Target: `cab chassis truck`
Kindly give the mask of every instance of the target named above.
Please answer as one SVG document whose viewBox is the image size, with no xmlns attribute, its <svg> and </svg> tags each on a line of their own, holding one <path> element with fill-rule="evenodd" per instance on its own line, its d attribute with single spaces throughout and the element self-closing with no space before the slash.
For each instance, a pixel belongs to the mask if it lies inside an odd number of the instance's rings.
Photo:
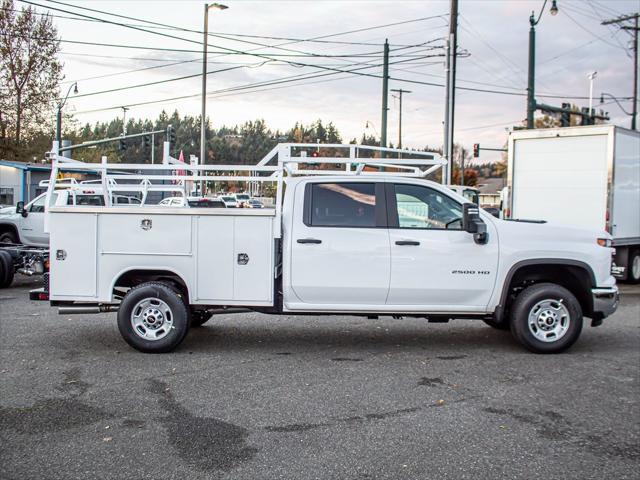
<svg viewBox="0 0 640 480">
<path fill-rule="evenodd" d="M 358 145 L 323 145 L 320 158 L 305 156 L 318 145 L 280 143 L 257 165 L 185 165 L 178 171 L 166 143 L 163 164 L 83 164 L 74 160 L 71 168 L 99 170 L 105 196 L 105 206 L 68 206 L 62 191 L 53 202 L 48 201 L 44 227 L 50 232 L 51 269 L 47 289 L 31 293 L 34 299 L 46 299 L 63 314 L 117 312 L 117 323 L 123 339 L 141 352 L 169 352 L 181 344 L 190 328 L 199 327 L 215 314 L 252 310 L 269 314 L 334 315 L 417 317 L 433 322 L 476 318 L 497 329 L 509 329 L 524 347 L 539 354 L 564 351 L 578 339 L 586 316 L 595 327 L 618 308 L 618 289 L 611 273 L 612 259 L 611 236 L 603 230 L 587 230 L 537 221 L 506 221 L 495 218 L 444 185 L 425 179 L 447 164 L 438 154 Z M 162 208 L 147 205 L 115 208 L 109 205 L 109 192 L 187 191 L 192 182 L 265 182 L 275 186 L 275 209 L 232 209 Z M 69 165 L 69 159 L 59 156 L 54 142 L 51 179 Z"/>
</svg>

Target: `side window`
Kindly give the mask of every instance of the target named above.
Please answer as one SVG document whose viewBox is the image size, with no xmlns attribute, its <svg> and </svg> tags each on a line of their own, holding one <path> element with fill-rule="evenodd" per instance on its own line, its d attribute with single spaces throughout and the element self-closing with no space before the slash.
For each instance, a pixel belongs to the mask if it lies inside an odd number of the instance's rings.
<svg viewBox="0 0 640 480">
<path fill-rule="evenodd" d="M 307 198 L 306 202 L 310 201 L 311 211 L 307 214 L 306 223 L 311 226 L 332 227 L 376 227 L 376 189 L 374 183 L 355 183 L 317 183 L 311 184 L 311 198 Z"/>
<path fill-rule="evenodd" d="M 462 206 L 452 199 L 436 190 L 418 185 L 402 184 L 394 185 L 399 228 L 434 229 L 441 229 L 460 230 L 462 226 Z"/>
<path fill-rule="evenodd" d="M 29 209 L 30 214 L 31 213 L 43 213 L 45 210 L 46 195 L 43 195 L 34 201 L 31 205 Z"/>
</svg>

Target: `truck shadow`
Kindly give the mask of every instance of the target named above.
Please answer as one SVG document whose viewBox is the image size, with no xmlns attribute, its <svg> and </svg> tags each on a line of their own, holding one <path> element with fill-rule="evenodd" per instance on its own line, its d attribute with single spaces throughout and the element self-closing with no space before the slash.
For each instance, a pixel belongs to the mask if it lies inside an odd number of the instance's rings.
<svg viewBox="0 0 640 480">
<path fill-rule="evenodd" d="M 427 351 L 441 353 L 444 359 L 455 359 L 462 353 L 470 355 L 476 352 L 513 353 L 528 353 L 516 341 L 508 331 L 495 330 L 478 321 L 454 321 L 448 324 L 430 324 L 413 320 L 407 324 L 404 320 L 374 321 L 369 324 L 359 319 L 334 321 L 325 318 L 314 324 L 294 324 L 296 317 L 289 317 L 285 325 L 278 321 L 261 321 L 257 324 L 248 323 L 231 325 L 227 320 L 219 324 L 215 318 L 203 327 L 192 329 L 183 343 L 175 352 L 215 352 L 254 351 L 287 355 L 331 348 L 344 352 L 364 353 L 421 352 Z M 591 335 L 587 326 L 582 336 L 569 352 L 601 352 L 624 350 L 619 333 L 607 342 L 603 330 Z"/>
</svg>

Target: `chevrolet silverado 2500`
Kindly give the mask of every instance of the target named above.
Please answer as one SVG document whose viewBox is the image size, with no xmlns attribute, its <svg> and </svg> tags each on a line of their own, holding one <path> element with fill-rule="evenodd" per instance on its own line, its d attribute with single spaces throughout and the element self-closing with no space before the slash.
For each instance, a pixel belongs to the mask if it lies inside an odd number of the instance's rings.
<svg viewBox="0 0 640 480">
<path fill-rule="evenodd" d="M 421 317 L 431 321 L 477 318 L 498 329 L 509 329 L 522 345 L 535 353 L 563 352 L 578 339 L 586 316 L 594 327 L 617 309 L 618 291 L 611 270 L 612 257 L 611 236 L 604 231 L 593 231 L 534 221 L 507 221 L 494 218 L 445 186 L 423 178 L 445 164 L 438 155 L 385 149 L 401 159 L 358 158 L 358 152 L 377 150 L 373 147 L 333 145 L 325 148 L 348 149 L 350 155 L 311 159 L 294 154 L 310 146 L 302 144 L 283 144 L 256 166 L 189 166 L 191 180 L 212 179 L 201 172 L 215 169 L 220 180 L 236 178 L 249 182 L 276 182 L 276 200 L 274 209 L 231 209 L 132 207 L 112 207 L 105 191 L 105 205 L 68 206 L 62 190 L 48 209 L 51 261 L 48 300 L 63 313 L 117 312 L 118 327 L 125 341 L 142 352 L 168 352 L 180 345 L 189 329 L 204 324 L 213 314 L 246 309 L 273 314 L 341 314 L 367 316 Z M 170 179 L 178 183 L 185 178 L 144 174 L 140 185 L 117 188 L 149 189 L 155 180 Z M 111 183 L 124 178 L 128 164 L 115 164 Z M 157 189 L 178 188 L 163 181 Z M 62 156 L 52 170 L 64 167 Z M 317 163 L 336 167 L 318 169 Z M 267 164 L 277 158 L 277 167 Z M 165 163 L 166 171 L 176 167 Z"/>
</svg>

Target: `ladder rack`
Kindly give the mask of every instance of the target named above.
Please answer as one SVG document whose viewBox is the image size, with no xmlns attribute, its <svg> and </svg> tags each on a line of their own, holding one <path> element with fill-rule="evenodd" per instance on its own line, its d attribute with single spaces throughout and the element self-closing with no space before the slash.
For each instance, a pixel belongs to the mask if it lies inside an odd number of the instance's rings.
<svg viewBox="0 0 640 480">
<path fill-rule="evenodd" d="M 388 176 L 424 178 L 440 169 L 444 169 L 448 163 L 438 153 L 351 144 L 324 144 L 286 143 L 278 144 L 256 164 L 217 164 L 199 165 L 196 157 L 192 156 L 189 163 L 170 157 L 169 143 L 165 142 L 162 164 L 108 163 L 107 157 L 102 157 L 101 163 L 86 163 L 59 155 L 58 143 L 53 141 L 53 149 L 48 155 L 52 162 L 51 176 L 47 184 L 47 205 L 51 206 L 51 192 L 56 188 L 82 189 L 83 182 L 58 180 L 59 173 L 69 169 L 97 173 L 101 179 L 88 181 L 94 185 L 101 185 L 106 207 L 111 205 L 113 192 L 132 192 L 141 193 L 143 197 L 142 206 L 149 192 L 173 192 L 187 197 L 195 182 L 235 181 L 248 183 L 250 191 L 261 183 L 276 183 L 276 197 L 275 201 L 276 215 L 279 219 L 282 206 L 283 185 L 289 177 L 310 176 L 347 176 L 370 177 Z M 306 156 L 309 151 L 318 156 Z M 331 154 L 322 157 L 328 150 Z"/>
</svg>

